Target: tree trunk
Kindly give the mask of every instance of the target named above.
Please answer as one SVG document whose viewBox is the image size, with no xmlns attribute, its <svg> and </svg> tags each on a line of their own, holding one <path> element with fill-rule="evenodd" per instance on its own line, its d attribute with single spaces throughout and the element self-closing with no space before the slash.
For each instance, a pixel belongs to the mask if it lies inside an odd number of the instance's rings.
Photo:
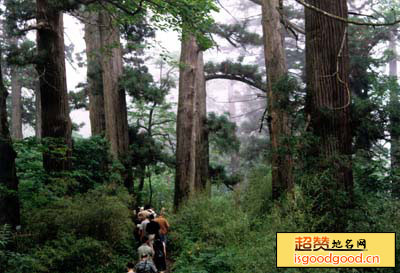
<svg viewBox="0 0 400 273">
<path fill-rule="evenodd" d="M 206 87 L 204 71 L 204 67 L 203 52 L 199 51 L 198 56 L 196 73 L 195 86 L 195 96 L 196 104 L 195 108 L 196 114 L 196 119 L 195 123 L 196 129 L 196 167 L 195 188 L 196 192 L 205 192 L 209 195 L 211 195 L 211 188 L 209 184 L 209 144 L 208 139 L 207 116 L 206 93 Z"/>
<path fill-rule="evenodd" d="M 87 61 L 87 76 L 89 100 L 89 107 L 91 130 L 92 135 L 105 135 L 105 112 L 104 107 L 103 84 L 101 56 L 101 44 L 99 24 L 99 14 L 95 12 L 84 14 L 87 21 L 85 24 L 85 37 Z"/>
<path fill-rule="evenodd" d="M 400 179 L 396 178 L 399 174 L 400 160 L 399 161 L 400 153 L 400 116 L 399 111 L 400 108 L 398 92 L 399 92 L 398 81 L 398 73 L 397 64 L 398 58 L 396 44 L 397 38 L 397 28 L 390 33 L 389 48 L 394 54 L 394 58 L 389 64 L 389 76 L 392 78 L 394 86 L 390 94 L 390 103 L 391 107 L 390 122 L 391 148 L 390 152 L 391 162 L 391 168 L 395 178 L 392 180 L 393 186 L 393 193 L 396 197 L 400 197 Z"/>
<path fill-rule="evenodd" d="M 186 35 L 182 41 L 181 56 L 180 61 L 181 65 L 180 70 L 177 127 L 176 171 L 174 205 L 176 210 L 197 191 L 207 187 L 207 178 L 201 176 L 208 171 L 208 166 L 203 166 L 208 159 L 208 151 L 206 152 L 208 144 L 202 142 L 208 134 L 200 129 L 205 122 L 206 109 L 205 100 L 205 86 L 203 64 L 203 58 L 199 47 L 194 37 L 190 35 Z"/>
<path fill-rule="evenodd" d="M 7 116 L 6 99 L 8 94 L 3 82 L 1 63 L 0 61 L 0 225 L 9 224 L 14 227 L 20 224 L 20 210 L 18 194 L 18 179 L 16 175 L 16 169 L 15 162 L 16 154 L 13 148 L 8 125 Z"/>
<path fill-rule="evenodd" d="M 277 9 L 282 9 L 282 5 L 281 0 L 262 0 L 262 11 L 264 38 L 265 60 L 267 72 L 268 108 L 271 147 L 272 159 L 271 157 L 272 173 L 272 193 L 275 200 L 279 198 L 284 192 L 293 189 L 292 162 L 291 150 L 288 139 L 291 135 L 289 123 L 289 114 L 286 109 L 289 104 L 289 94 L 290 90 L 282 90 L 280 86 L 284 85 L 283 82 L 288 80 L 286 58 L 282 33 L 283 29 L 280 19 L 280 15 Z"/>
<path fill-rule="evenodd" d="M 23 139 L 22 124 L 22 98 L 21 94 L 22 88 L 19 77 L 20 77 L 17 67 L 16 68 L 15 66 L 11 68 L 11 72 L 12 104 L 12 137 L 17 140 L 19 140 Z"/>
<path fill-rule="evenodd" d="M 45 26 L 37 30 L 37 47 L 40 60 L 36 67 L 39 74 L 41 99 L 42 117 L 42 137 L 49 141 L 48 150 L 43 153 L 43 166 L 47 172 L 57 172 L 67 170 L 71 167 L 71 148 L 72 144 L 71 135 L 71 121 L 69 117 L 68 94 L 66 80 L 63 17 L 62 13 L 52 8 L 48 0 L 37 0 L 37 24 Z"/>
<path fill-rule="evenodd" d="M 111 152 L 115 160 L 120 160 L 125 167 L 125 171 L 121 174 L 125 185 L 130 192 L 133 193 L 133 184 L 132 173 L 128 157 L 129 141 L 128 129 L 127 110 L 125 91 L 119 84 L 119 80 L 123 73 L 122 52 L 120 41 L 120 36 L 118 26 L 113 25 L 114 23 L 110 15 L 107 11 L 103 11 L 99 14 L 101 46 L 103 51 L 102 58 L 102 70 L 104 97 L 105 118 L 106 130 L 106 136 L 110 143 L 111 147 Z"/>
<path fill-rule="evenodd" d="M 322 178 L 320 187 L 325 190 L 317 194 L 328 194 L 323 201 L 330 205 L 333 211 L 329 211 L 320 204 L 315 204 L 318 211 L 332 214 L 332 219 L 338 220 L 335 225 L 337 231 L 343 228 L 344 223 L 341 219 L 346 208 L 352 205 L 353 178 L 351 157 L 352 153 L 352 139 L 350 109 L 351 99 L 348 85 L 349 79 L 349 57 L 348 53 L 346 24 L 325 16 L 319 13 L 306 8 L 305 12 L 306 18 L 305 24 L 306 30 L 306 64 L 307 86 L 307 111 L 311 119 L 310 128 L 318 141 L 311 149 L 310 156 L 316 160 L 311 163 L 311 167 Z M 327 12 L 344 18 L 348 17 L 347 0 L 328 1 L 308 0 L 307 2 Z M 328 179 L 320 174 L 329 174 Z M 339 203 L 338 195 L 342 196 Z"/>
<path fill-rule="evenodd" d="M 35 118 L 35 135 L 37 139 L 41 139 L 42 137 L 42 116 L 41 97 L 40 86 L 40 82 L 38 79 L 35 84 L 35 107 L 36 111 Z"/>
</svg>

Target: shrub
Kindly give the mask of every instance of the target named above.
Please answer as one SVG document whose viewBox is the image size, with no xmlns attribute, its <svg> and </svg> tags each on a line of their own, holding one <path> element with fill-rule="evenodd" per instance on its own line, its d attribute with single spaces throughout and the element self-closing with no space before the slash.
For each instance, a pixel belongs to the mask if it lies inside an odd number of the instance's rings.
<svg viewBox="0 0 400 273">
<path fill-rule="evenodd" d="M 100 241 L 106 241 L 112 245 L 117 242 L 125 240 L 131 237 L 133 226 L 131 219 L 131 213 L 128 207 L 130 200 L 127 192 L 121 187 L 114 190 L 105 187 L 96 190 L 92 190 L 85 194 L 79 195 L 69 198 L 64 198 L 55 202 L 50 206 L 33 212 L 28 219 L 28 226 L 31 231 L 36 234 L 39 241 L 44 241 L 50 238 L 56 238 L 62 233 L 70 233 L 74 234 L 79 238 L 84 238 L 89 236 Z"/>
</svg>

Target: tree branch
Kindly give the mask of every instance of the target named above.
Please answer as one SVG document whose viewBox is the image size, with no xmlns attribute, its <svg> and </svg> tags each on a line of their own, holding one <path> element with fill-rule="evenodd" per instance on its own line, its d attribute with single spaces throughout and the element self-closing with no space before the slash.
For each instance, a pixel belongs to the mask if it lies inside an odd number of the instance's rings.
<svg viewBox="0 0 400 273">
<path fill-rule="evenodd" d="M 239 81 L 247 84 L 260 90 L 265 93 L 267 92 L 267 89 L 260 84 L 254 82 L 246 78 L 235 75 L 231 75 L 225 74 L 227 75 L 219 74 L 214 74 L 212 75 L 206 75 L 205 77 L 205 81 L 208 81 L 218 79 L 222 79 Z"/>
<path fill-rule="evenodd" d="M 262 5 L 262 4 L 261 0 L 248 0 L 258 5 Z"/>
<path fill-rule="evenodd" d="M 48 24 L 44 22 L 39 22 L 39 23 L 32 25 L 29 26 L 25 28 L 18 30 L 18 33 L 21 34 L 22 34 L 29 31 L 34 30 L 46 29 L 50 29 L 50 28 L 49 24 Z"/>
<path fill-rule="evenodd" d="M 298 3 L 309 9 L 322 14 L 333 19 L 340 21 L 347 24 L 361 25 L 366 26 L 373 26 L 377 27 L 382 26 L 391 26 L 400 23 L 400 20 L 396 20 L 390 23 L 378 23 L 364 22 L 352 20 L 335 15 L 325 11 L 305 2 L 304 0 L 294 0 Z"/>
</svg>

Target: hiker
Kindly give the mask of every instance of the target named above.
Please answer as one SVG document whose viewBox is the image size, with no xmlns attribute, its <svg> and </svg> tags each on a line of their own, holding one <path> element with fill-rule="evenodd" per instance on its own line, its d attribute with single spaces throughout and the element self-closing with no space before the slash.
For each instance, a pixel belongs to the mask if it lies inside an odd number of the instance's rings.
<svg viewBox="0 0 400 273">
<path fill-rule="evenodd" d="M 166 263 L 166 252 L 164 243 L 160 240 L 160 236 L 157 234 L 155 239 L 153 243 L 153 248 L 154 252 L 153 261 L 156 267 L 160 273 L 164 272 L 167 268 Z"/>
<path fill-rule="evenodd" d="M 139 213 L 135 213 L 139 210 L 139 208 L 136 210 L 134 210 L 134 222 L 135 226 L 134 231 L 134 237 L 136 241 L 140 243 L 141 233 L 140 227 L 141 225 L 142 220 L 139 217 Z"/>
<path fill-rule="evenodd" d="M 139 259 L 141 259 L 145 254 L 151 261 L 154 255 L 154 251 L 152 247 L 149 243 L 149 238 L 146 236 L 144 236 L 143 239 L 144 242 L 143 243 L 138 249 L 138 251 Z"/>
<path fill-rule="evenodd" d="M 128 262 L 127 267 L 127 273 L 135 273 L 134 269 L 135 267 L 133 263 L 132 262 Z"/>
<path fill-rule="evenodd" d="M 151 205 L 149 204 L 148 204 L 144 206 L 144 210 L 148 212 L 149 213 L 154 215 L 155 218 L 157 215 L 155 212 L 155 211 Z"/>
<path fill-rule="evenodd" d="M 150 244 L 152 247 L 153 242 L 155 238 L 155 237 L 159 235 L 160 227 L 159 223 L 155 221 L 154 220 L 154 216 L 155 215 L 151 214 L 149 216 L 149 221 L 150 221 L 146 226 L 146 232 L 149 238 Z"/>
<path fill-rule="evenodd" d="M 162 208 L 160 212 L 160 215 L 153 221 L 156 221 L 160 226 L 160 238 L 163 243 L 165 243 L 164 244 L 166 248 L 167 238 L 167 234 L 170 226 L 166 218 L 165 217 L 165 208 Z"/>
<path fill-rule="evenodd" d="M 147 255 L 142 255 L 139 262 L 137 263 L 135 267 L 136 273 L 158 273 L 158 271 L 153 262 Z"/>
<path fill-rule="evenodd" d="M 143 237 L 146 236 L 147 236 L 146 227 L 149 222 L 150 222 L 148 218 L 149 218 L 149 212 L 145 211 L 141 211 L 138 215 L 138 216 L 141 221 L 141 222 L 140 226 L 138 226 L 140 230 L 140 238 L 143 243 Z"/>
</svg>

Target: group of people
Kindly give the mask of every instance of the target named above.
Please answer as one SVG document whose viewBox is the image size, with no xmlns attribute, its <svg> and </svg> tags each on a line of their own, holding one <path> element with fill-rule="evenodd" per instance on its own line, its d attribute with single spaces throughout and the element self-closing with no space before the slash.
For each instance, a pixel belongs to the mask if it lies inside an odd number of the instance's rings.
<svg viewBox="0 0 400 273">
<path fill-rule="evenodd" d="M 170 226 L 165 216 L 165 209 L 161 210 L 158 216 L 149 204 L 144 207 L 139 209 L 139 212 L 137 213 L 135 222 L 136 226 L 135 231 L 135 237 L 139 244 L 138 250 L 139 261 L 135 266 L 132 262 L 127 264 L 128 273 L 163 273 L 167 269 L 166 260 L 166 247 L 168 230 Z"/>
</svg>

